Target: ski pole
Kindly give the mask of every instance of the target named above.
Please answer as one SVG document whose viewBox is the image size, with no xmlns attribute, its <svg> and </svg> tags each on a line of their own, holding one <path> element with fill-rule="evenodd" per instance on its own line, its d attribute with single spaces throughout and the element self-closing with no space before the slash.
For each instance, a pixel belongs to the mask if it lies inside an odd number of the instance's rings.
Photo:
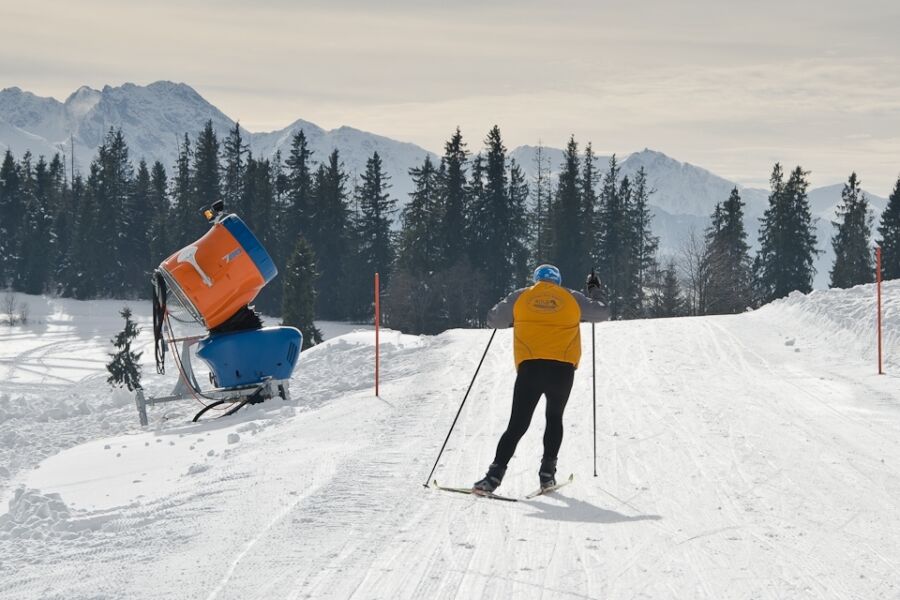
<svg viewBox="0 0 900 600">
<path fill-rule="evenodd" d="M 447 444 L 469 394 L 472 388 L 490 347 L 496 333 L 498 329 L 494 329 L 492 333 L 479 363 L 458 410 L 433 466 L 430 473 L 422 487 L 428 488 L 433 474 L 436 468 L 444 450 Z"/>
<path fill-rule="evenodd" d="M 596 466 L 597 448 L 596 421 L 596 365 L 595 344 L 596 340 L 595 331 L 595 323 L 592 322 L 592 373 L 593 395 L 593 469 L 594 477 L 597 477 L 597 464 Z"/>
<path fill-rule="evenodd" d="M 592 375 L 593 397 L 593 474 L 597 478 L 597 468 L 596 464 L 597 446 L 596 421 L 596 355 L 595 346 L 596 342 L 595 323 L 591 322 L 592 338 Z M 599 280 L 594 269 L 593 267 L 586 280 L 585 289 L 588 296 L 592 296 L 591 292 L 594 287 L 599 288 Z"/>
</svg>

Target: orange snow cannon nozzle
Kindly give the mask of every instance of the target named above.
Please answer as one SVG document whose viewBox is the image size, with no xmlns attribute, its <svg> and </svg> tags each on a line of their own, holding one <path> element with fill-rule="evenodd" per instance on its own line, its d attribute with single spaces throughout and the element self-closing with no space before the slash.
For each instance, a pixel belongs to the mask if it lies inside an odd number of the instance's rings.
<svg viewBox="0 0 900 600">
<path fill-rule="evenodd" d="M 170 256 L 160 266 L 169 288 L 193 317 L 209 329 L 219 326 L 254 299 L 262 288 L 277 275 L 277 270 L 271 258 L 254 235 L 239 217 L 231 213 L 214 224 L 210 230 L 197 241 Z"/>
</svg>

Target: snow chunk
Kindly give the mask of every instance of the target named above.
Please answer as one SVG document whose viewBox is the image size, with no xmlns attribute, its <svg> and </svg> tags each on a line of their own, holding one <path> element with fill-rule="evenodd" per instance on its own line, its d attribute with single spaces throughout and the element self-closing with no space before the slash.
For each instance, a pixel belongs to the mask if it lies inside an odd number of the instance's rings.
<svg viewBox="0 0 900 600">
<path fill-rule="evenodd" d="M 206 471 L 210 469 L 210 466 L 205 464 L 201 464 L 197 463 L 199 464 L 194 464 L 189 467 L 187 473 L 189 475 L 193 475 L 201 473 Z"/>
</svg>

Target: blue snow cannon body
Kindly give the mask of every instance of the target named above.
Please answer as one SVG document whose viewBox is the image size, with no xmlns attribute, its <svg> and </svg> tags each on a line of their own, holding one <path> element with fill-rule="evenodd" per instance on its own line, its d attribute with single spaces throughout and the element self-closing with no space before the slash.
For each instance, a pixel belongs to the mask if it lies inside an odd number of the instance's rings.
<svg viewBox="0 0 900 600">
<path fill-rule="evenodd" d="M 290 378 L 302 348 L 302 334 L 295 327 L 268 327 L 260 329 L 210 335 L 197 344 L 197 355 L 210 367 L 217 386 L 225 388 L 243 387 L 258 384 L 267 379 L 278 380 L 286 380 Z"/>
</svg>

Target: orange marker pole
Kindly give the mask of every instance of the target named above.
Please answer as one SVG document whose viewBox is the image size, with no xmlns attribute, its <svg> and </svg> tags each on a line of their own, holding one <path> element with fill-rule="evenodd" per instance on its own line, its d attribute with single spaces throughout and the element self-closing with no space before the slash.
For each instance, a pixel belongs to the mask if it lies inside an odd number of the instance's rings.
<svg viewBox="0 0 900 600">
<path fill-rule="evenodd" d="M 379 395 L 379 380 L 380 358 L 379 337 L 380 315 L 380 284 L 379 273 L 376 272 L 374 281 L 375 307 L 375 394 L 377 398 Z"/>
<path fill-rule="evenodd" d="M 882 353 L 882 296 L 881 291 L 882 275 L 881 271 L 882 257 L 882 247 L 876 246 L 876 278 L 877 300 L 877 333 L 878 355 L 878 374 L 883 374 Z"/>
</svg>

